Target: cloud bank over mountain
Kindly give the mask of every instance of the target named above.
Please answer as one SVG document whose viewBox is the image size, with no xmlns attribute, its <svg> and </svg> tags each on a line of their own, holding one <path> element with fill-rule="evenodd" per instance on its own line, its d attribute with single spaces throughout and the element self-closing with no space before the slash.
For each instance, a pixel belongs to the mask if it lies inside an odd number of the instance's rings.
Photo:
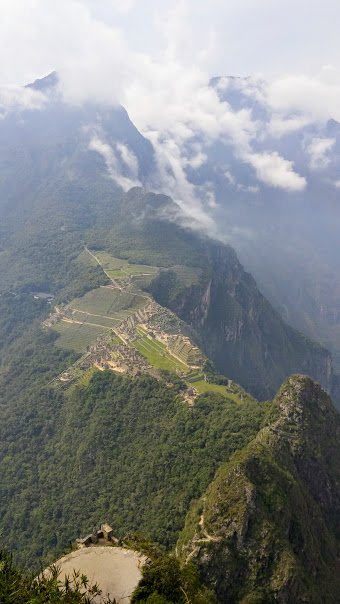
<svg viewBox="0 0 340 604">
<path fill-rule="evenodd" d="M 19 87 L 20 78 L 30 79 L 58 68 L 60 93 L 66 103 L 77 105 L 89 102 L 108 107 L 123 104 L 137 127 L 154 145 L 157 170 L 146 186 L 171 195 L 185 212 L 212 227 L 217 201 L 211 171 L 202 176 L 214 147 L 218 144 L 225 154 L 224 177 L 240 191 L 256 194 L 261 186 L 299 195 L 308 185 L 308 174 L 284 146 L 274 143 L 313 125 L 314 132 L 300 143 L 310 171 L 320 172 L 329 165 L 334 140 L 321 131 L 329 118 L 340 119 L 340 73 L 329 63 L 340 56 L 340 49 L 329 44 L 326 66 L 319 65 L 313 75 L 313 51 L 309 64 L 305 63 L 306 73 L 289 73 L 282 76 L 269 73 L 236 80 L 225 77 L 209 86 L 211 72 L 217 65 L 222 73 L 240 61 L 234 54 L 237 35 L 243 52 L 248 49 L 250 69 L 252 62 L 254 35 L 263 28 L 260 17 L 265 14 L 274 33 L 279 27 L 268 0 L 241 1 L 237 7 L 226 8 L 223 2 L 212 0 L 207 11 L 206 3 L 188 0 L 163 2 L 161 11 L 152 0 L 143 3 L 143 12 L 139 3 L 104 0 L 100 5 L 92 0 L 60 0 L 57 5 L 49 0 L 14 0 L 3 5 L 0 26 L 0 49 L 1 63 L 0 114 L 19 108 L 43 108 L 45 100 L 41 92 Z M 137 159 L 127 147 L 112 148 L 103 135 L 96 133 L 89 138 L 89 146 L 104 157 L 109 175 L 124 189 L 139 183 Z M 308 7 L 310 30 L 316 25 L 310 5 L 303 1 L 295 8 L 296 24 L 286 23 L 292 32 L 302 22 Z M 230 167 L 234 160 L 250 172 L 252 182 L 238 180 Z M 329 9 L 326 18 L 331 32 L 334 17 L 340 13 L 335 3 L 326 0 Z M 265 50 L 280 59 L 282 40 L 278 38 L 274 46 Z M 290 1 L 277 3 L 276 12 L 286 20 L 283 11 L 289 12 Z M 231 30 L 241 23 L 249 39 Z M 258 55 L 258 72 L 270 64 Z M 302 27 L 300 35 L 310 41 L 310 31 Z M 245 27 L 252 15 L 253 31 Z M 122 161 L 129 175 L 118 170 Z M 200 171 L 200 179 L 191 177 L 194 170 Z M 230 95 L 239 97 L 239 102 L 230 102 Z M 135 23 L 142 18 L 139 33 Z M 289 68 L 289 53 L 285 54 Z M 332 181 L 336 188 L 339 179 Z M 10 55 L 14 61 L 5 61 Z"/>
</svg>

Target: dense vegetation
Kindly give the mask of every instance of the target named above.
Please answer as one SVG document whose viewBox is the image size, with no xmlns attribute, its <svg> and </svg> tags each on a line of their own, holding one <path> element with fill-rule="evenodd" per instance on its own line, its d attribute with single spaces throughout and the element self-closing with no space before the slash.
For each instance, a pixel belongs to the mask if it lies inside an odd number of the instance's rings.
<svg viewBox="0 0 340 604">
<path fill-rule="evenodd" d="M 8 406 L 0 429 L 2 438 L 1 462 L 2 491 L 1 524 L 7 545 L 16 550 L 21 561 L 28 565 L 41 556 L 48 562 L 71 541 L 106 519 L 111 522 L 117 535 L 123 536 L 129 530 L 139 530 L 168 547 L 173 546 L 184 521 L 191 498 L 199 497 L 208 485 L 220 463 L 229 458 L 230 454 L 251 439 L 265 420 L 268 406 L 252 402 L 239 405 L 216 394 L 203 394 L 192 410 L 177 398 L 181 383 L 175 379 L 172 386 L 147 376 L 134 379 L 120 377 L 108 372 L 96 372 L 88 383 L 80 384 L 63 391 L 48 389 L 25 391 L 25 404 Z M 21 382 L 12 378 L 10 383 Z"/>
<path fill-rule="evenodd" d="M 339 601 L 339 576 L 337 569 L 339 546 L 340 479 L 339 464 L 340 458 L 339 441 L 340 419 L 330 400 L 320 387 L 306 377 L 293 376 L 283 386 L 274 404 L 272 419 L 245 448 L 238 452 L 225 464 L 221 466 L 203 498 L 192 507 L 178 545 L 184 559 L 188 556 L 198 563 L 204 579 L 214 587 L 221 601 L 242 602 L 307 602 L 311 604 L 335 603 Z"/>
<path fill-rule="evenodd" d="M 165 218 L 179 211 L 173 201 L 165 196 L 146 193 L 136 187 L 124 196 L 107 179 L 101 162 L 91 160 L 94 156 L 80 153 L 79 148 L 71 163 L 75 175 L 71 181 L 63 174 L 61 166 L 48 180 L 45 173 L 33 201 L 27 201 L 33 211 L 29 213 L 20 196 L 15 213 L 12 206 L 5 206 L 4 219 L 8 227 L 0 233 L 0 291 L 46 291 L 56 294 L 56 301 L 69 300 L 86 291 L 106 282 L 106 277 L 96 264 L 86 264 L 82 252 L 85 244 L 94 249 L 106 249 L 114 255 L 147 265 L 156 265 L 170 269 L 162 272 L 151 286 L 151 291 L 158 301 L 172 309 L 195 330 L 207 356 L 213 360 L 219 371 L 236 381 L 261 400 L 272 397 L 285 377 L 295 371 L 307 372 L 330 390 L 333 384 L 330 355 L 323 348 L 315 345 L 286 325 L 261 294 L 252 278 L 245 273 L 232 249 L 186 229 Z M 18 212 L 22 212 L 26 219 L 25 228 Z M 32 196 L 32 183 L 29 179 L 27 188 Z"/>
<path fill-rule="evenodd" d="M 193 564 L 188 564 L 181 566 L 179 562 L 175 557 L 164 555 L 154 560 L 149 564 L 145 565 L 142 572 L 143 576 L 131 599 L 132 604 L 184 604 L 191 602 L 198 604 L 217 604 L 217 600 L 211 591 L 202 585 L 197 569 Z"/>
<path fill-rule="evenodd" d="M 97 120 L 96 108 L 89 107 L 80 112 L 56 104 L 42 112 L 27 112 L 22 120 L 0 120 L 0 538 L 13 550 L 19 563 L 29 568 L 52 561 L 70 542 L 107 519 L 118 537 L 134 529 L 142 532 L 168 549 L 173 549 L 192 501 L 201 514 L 201 499 L 220 466 L 255 437 L 272 412 L 272 403 L 259 404 L 246 397 L 241 405 L 215 392 L 201 395 L 191 409 L 180 399 L 181 382 L 163 373 L 163 379 L 120 377 L 108 372 L 92 372 L 71 388 L 52 387 L 51 380 L 77 359 L 77 354 L 55 347 L 57 336 L 42 329 L 40 324 L 50 310 L 46 301 L 34 299 L 32 293 L 38 291 L 54 294 L 56 303 L 72 299 L 107 282 L 104 272 L 84 254 L 84 245 L 139 263 L 165 268 L 149 287 L 154 296 L 184 319 L 220 372 L 238 381 L 263 398 L 271 396 L 279 382 L 292 371 L 305 371 L 320 379 L 331 377 L 330 355 L 287 326 L 260 293 L 253 279 L 244 272 L 232 249 L 180 227 L 172 220 L 179 210 L 170 199 L 134 189 L 124 196 L 107 176 L 102 156 L 87 150 L 83 124 Z M 185 593 L 201 590 L 193 567 L 182 568 L 172 557 L 163 556 L 146 569 L 134 600 L 163 603 L 187 601 Z M 113 139 L 129 143 L 145 166 L 152 161 L 149 146 L 132 126 L 123 110 L 102 117 Z M 19 597 L 40 599 L 31 580 L 23 577 L 4 553 L 2 570 Z M 265 479 L 278 468 L 273 464 L 259 464 L 259 476 Z M 52 582 L 46 589 L 51 601 L 60 602 L 60 595 Z M 215 374 L 209 365 L 205 369 L 210 380 L 223 384 L 226 378 Z M 190 517 L 184 533 L 186 539 L 192 528 Z M 79 594 L 70 592 L 71 602 L 78 602 Z M 272 482 L 270 496 L 278 486 Z"/>
<path fill-rule="evenodd" d="M 87 577 L 78 571 L 74 571 L 73 575 L 60 581 L 58 568 L 54 565 L 50 566 L 48 572 L 42 573 L 37 577 L 32 573 L 25 573 L 16 566 L 12 556 L 3 548 L 0 552 L 0 600 L 2 604 L 90 604 L 97 601 L 101 593 L 99 586 L 90 583 Z M 216 604 L 217 600 L 211 591 L 201 583 L 198 571 L 194 564 L 181 565 L 175 557 L 160 552 L 156 553 L 153 545 L 151 556 L 142 571 L 142 578 L 132 596 L 131 602 L 145 604 L 183 604 L 190 602 L 197 604 Z M 115 604 L 116 600 L 101 596 L 101 604 Z"/>
</svg>

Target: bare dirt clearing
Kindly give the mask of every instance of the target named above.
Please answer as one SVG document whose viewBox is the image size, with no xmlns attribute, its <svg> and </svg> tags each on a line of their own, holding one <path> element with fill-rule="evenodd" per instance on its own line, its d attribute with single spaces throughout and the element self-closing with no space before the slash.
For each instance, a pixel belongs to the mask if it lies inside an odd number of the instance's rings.
<svg viewBox="0 0 340 604">
<path fill-rule="evenodd" d="M 71 579 L 74 570 L 86 575 L 91 585 L 97 583 L 102 592 L 102 596 L 98 597 L 95 601 L 99 604 L 107 595 L 121 604 L 128 604 L 130 601 L 130 597 L 141 578 L 141 568 L 145 563 L 146 557 L 134 551 L 118 547 L 97 546 L 78 550 L 71 553 L 58 560 L 55 564 L 60 568 L 60 579 L 62 582 L 67 575 Z"/>
</svg>

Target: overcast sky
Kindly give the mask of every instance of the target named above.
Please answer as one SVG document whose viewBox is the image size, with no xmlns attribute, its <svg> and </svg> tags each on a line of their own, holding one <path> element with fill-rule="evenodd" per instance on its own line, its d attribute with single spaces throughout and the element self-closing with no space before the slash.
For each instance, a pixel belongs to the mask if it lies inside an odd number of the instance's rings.
<svg viewBox="0 0 340 604">
<path fill-rule="evenodd" d="M 102 36 L 112 37 L 112 49 L 119 32 L 128 48 L 155 58 L 172 47 L 184 64 L 194 64 L 200 61 L 200 67 L 210 74 L 248 75 L 260 72 L 268 76 L 286 73 L 302 73 L 315 76 L 326 63 L 338 67 L 340 60 L 340 3 L 335 0 L 190 0 L 71 0 L 0 0 L 0 79 L 2 84 L 23 82 L 54 69 L 59 69 L 68 60 L 77 61 L 83 53 L 99 53 L 104 50 Z"/>
<path fill-rule="evenodd" d="M 188 179 L 188 167 L 198 167 L 205 162 L 205 148 L 220 138 L 232 146 L 235 157 L 252 168 L 259 182 L 291 192 L 301 192 L 307 187 L 307 179 L 296 171 L 292 158 L 279 155 L 274 146 L 257 153 L 253 143 L 258 139 L 279 138 L 312 122 L 323 123 L 331 117 L 340 121 L 340 0 L 154 0 L 0 0 L 0 106 L 6 114 L 8 107 L 39 104 L 40 100 L 33 92 L 17 87 L 55 70 L 60 74 L 60 87 L 66 101 L 77 104 L 89 100 L 105 104 L 124 104 L 137 128 L 153 143 L 156 151 L 160 189 L 169 193 L 199 215 L 201 197 L 206 205 L 215 206 L 209 182 L 199 192 Z M 259 95 L 271 118 L 268 123 L 259 123 L 249 110 L 233 111 L 207 83 L 212 75 L 255 76 L 248 87 L 250 95 Z M 118 153 L 131 168 L 127 184 L 136 183 L 135 159 L 126 148 L 111 149 L 99 128 L 90 142 L 91 148 L 102 154 L 112 177 L 123 182 L 116 169 Z M 334 145 L 333 139 L 316 138 L 309 142 L 310 165 L 313 170 L 327 167 L 329 153 Z M 202 142 L 198 146 L 195 140 L 197 134 Z"/>
</svg>

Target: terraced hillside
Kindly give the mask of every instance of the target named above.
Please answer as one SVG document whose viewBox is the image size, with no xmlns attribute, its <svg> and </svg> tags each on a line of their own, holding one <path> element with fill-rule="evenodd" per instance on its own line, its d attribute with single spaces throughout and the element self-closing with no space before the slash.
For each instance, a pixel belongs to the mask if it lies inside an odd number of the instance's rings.
<svg viewBox="0 0 340 604">
<path fill-rule="evenodd" d="M 57 342 L 58 347 L 72 349 L 78 352 L 85 352 L 89 345 L 93 344 L 99 335 L 103 334 L 118 325 L 137 310 L 144 308 L 150 300 L 150 296 L 131 283 L 131 278 L 135 275 L 139 275 L 146 269 L 138 265 L 132 265 L 126 261 L 115 258 L 104 252 L 97 253 L 96 256 L 86 248 L 82 260 L 90 263 L 94 261 L 98 263 L 109 278 L 111 283 L 89 291 L 84 296 L 74 299 L 68 304 L 56 307 L 44 324 L 61 335 Z M 154 267 L 149 267 L 149 275 L 154 276 L 158 269 Z"/>
<path fill-rule="evenodd" d="M 243 394 L 232 392 L 232 381 L 227 379 L 225 384 L 210 383 L 204 370 L 206 358 L 200 349 L 188 334 L 188 327 L 172 312 L 154 301 L 151 295 L 141 288 L 136 280 L 142 277 L 151 280 L 161 271 L 158 267 L 130 263 L 126 260 L 114 257 L 105 251 L 95 251 L 85 248 L 82 261 L 96 262 L 109 278 L 112 283 L 92 290 L 64 305 L 58 305 L 44 322 L 45 328 L 50 329 L 58 334 L 56 346 L 61 349 L 72 350 L 83 355 L 71 366 L 53 380 L 54 385 L 63 385 L 76 381 L 83 380 L 85 375 L 94 368 L 103 370 L 108 369 L 120 374 L 138 375 L 142 373 L 148 373 L 156 377 L 162 376 L 162 371 L 174 373 L 183 381 L 183 398 L 191 406 L 199 394 L 211 391 L 234 398 L 237 403 L 242 399 Z M 172 268 L 184 283 L 191 283 L 197 274 L 186 267 L 177 266 Z"/>
</svg>

